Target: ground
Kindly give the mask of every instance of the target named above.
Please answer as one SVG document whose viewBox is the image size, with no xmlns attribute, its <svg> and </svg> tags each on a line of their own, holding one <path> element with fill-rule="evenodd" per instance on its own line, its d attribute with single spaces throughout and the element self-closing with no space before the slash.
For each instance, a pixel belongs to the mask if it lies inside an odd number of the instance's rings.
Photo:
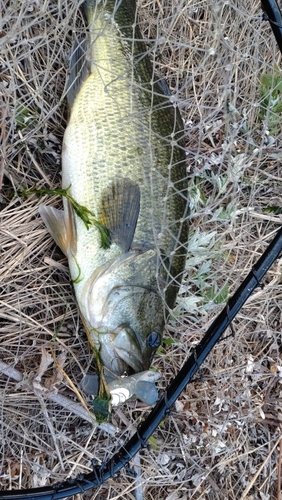
<svg viewBox="0 0 282 500">
<path fill-rule="evenodd" d="M 1 144 L 0 169 L 2 173 L 0 249 L 1 253 L 0 312 L 1 426 L 0 489 L 43 486 L 90 471 L 92 457 L 103 462 L 119 449 L 150 409 L 140 402 L 130 401 L 112 412 L 112 425 L 97 429 L 91 419 L 91 400 L 82 394 L 80 400 L 75 392 L 83 375 L 91 365 L 92 357 L 74 299 L 66 259 L 49 236 L 38 214 L 38 206 L 50 197 L 20 197 L 20 189 L 34 187 L 60 187 L 60 162 L 62 138 L 68 117 L 64 92 L 69 52 L 74 39 L 86 30 L 75 0 L 2 1 L 0 28 L 0 126 Z M 138 7 L 142 32 L 157 73 L 166 78 L 184 119 L 190 206 L 190 230 L 187 266 L 176 308 L 166 328 L 163 344 L 152 365 L 161 372 L 160 393 L 177 373 L 204 333 L 271 241 L 281 224 L 281 138 L 282 87 L 281 57 L 269 24 L 263 20 L 259 1 L 139 0 Z M 233 322 L 234 333 L 217 344 L 193 382 L 187 386 L 170 413 L 150 439 L 149 444 L 130 465 L 134 470 L 127 469 L 84 498 L 155 500 L 218 499 L 281 500 L 282 406 L 281 260 L 277 260 L 263 280 L 264 288 L 257 288 Z M 53 203 L 60 208 L 61 198 L 53 197 Z"/>
</svg>

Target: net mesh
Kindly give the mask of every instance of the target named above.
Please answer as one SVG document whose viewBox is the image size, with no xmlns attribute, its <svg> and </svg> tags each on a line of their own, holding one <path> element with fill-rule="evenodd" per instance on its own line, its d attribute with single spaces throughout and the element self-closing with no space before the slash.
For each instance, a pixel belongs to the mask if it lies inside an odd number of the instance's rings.
<svg viewBox="0 0 282 500">
<path fill-rule="evenodd" d="M 22 187 L 59 187 L 62 137 L 66 126 L 65 78 L 72 42 L 86 31 L 77 1 L 2 1 L 0 23 L 0 127 L 1 143 L 0 170 L 3 180 L 1 195 L 0 272 L 0 484 L 2 489 L 42 486 L 90 471 L 93 456 L 101 464 L 120 447 L 149 411 L 141 402 L 129 401 L 112 412 L 112 424 L 98 429 L 91 421 L 91 399 L 80 391 L 78 383 L 91 366 L 92 356 L 76 307 L 66 259 L 46 231 L 38 214 L 38 206 L 47 199 L 34 196 L 23 199 L 17 194 Z M 165 331 L 164 344 L 154 359 L 153 366 L 163 374 L 158 389 L 163 389 L 180 368 L 212 321 L 267 246 L 281 222 L 281 133 L 282 91 L 281 58 L 269 24 L 263 21 L 259 0 L 226 1 L 138 0 L 140 27 L 156 72 L 166 79 L 184 119 L 190 205 L 190 228 L 188 257 L 177 303 Z M 281 369 L 281 262 L 277 261 L 266 276 L 264 289 L 257 289 L 233 322 L 235 335 L 220 342 L 203 365 L 200 377 L 187 387 L 172 411 L 149 441 L 150 447 L 142 452 L 121 475 L 91 494 L 92 499 L 226 499 L 278 499 L 281 489 Z M 61 199 L 54 197 L 54 206 L 61 207 Z"/>
</svg>

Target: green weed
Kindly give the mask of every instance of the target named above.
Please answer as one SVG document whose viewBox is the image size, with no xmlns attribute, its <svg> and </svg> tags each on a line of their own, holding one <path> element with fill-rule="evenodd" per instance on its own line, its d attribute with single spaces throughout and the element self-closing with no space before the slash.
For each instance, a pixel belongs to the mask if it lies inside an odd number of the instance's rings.
<svg viewBox="0 0 282 500">
<path fill-rule="evenodd" d="M 276 65 L 274 74 L 264 74 L 261 78 L 261 83 L 259 91 L 260 93 L 260 107 L 259 118 L 264 121 L 269 131 L 272 135 L 276 135 L 281 129 L 282 109 L 282 76 L 281 71 Z"/>
<path fill-rule="evenodd" d="M 35 118 L 35 114 L 30 110 L 19 104 L 16 108 L 16 118 L 15 116 L 17 130 L 23 130 L 28 127 L 28 126 Z"/>
<path fill-rule="evenodd" d="M 100 232 L 101 240 L 101 248 L 108 248 L 111 243 L 111 239 L 109 230 L 96 218 L 94 213 L 84 206 L 79 204 L 68 192 L 71 186 L 67 187 L 69 188 L 63 189 L 59 188 L 55 189 L 43 188 L 39 188 L 33 187 L 29 189 L 22 188 L 17 194 L 21 197 L 25 197 L 34 194 L 41 196 L 45 195 L 49 195 L 53 196 L 58 195 L 65 197 L 71 204 L 76 214 L 81 218 L 85 225 L 88 230 L 91 225 L 95 225 Z"/>
</svg>

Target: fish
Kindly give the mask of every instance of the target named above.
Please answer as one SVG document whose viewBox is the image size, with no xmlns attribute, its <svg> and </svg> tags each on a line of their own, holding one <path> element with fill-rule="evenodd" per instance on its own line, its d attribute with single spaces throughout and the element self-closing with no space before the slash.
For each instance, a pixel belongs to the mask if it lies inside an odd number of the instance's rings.
<svg viewBox="0 0 282 500">
<path fill-rule="evenodd" d="M 86 228 L 84 223 L 74 210 L 69 200 L 65 198 L 63 212 L 51 206 L 40 206 L 40 214 L 51 235 L 67 257 L 79 312 L 92 344 L 102 365 L 119 379 L 125 375 L 130 376 L 149 370 L 156 351 L 161 344 L 165 324 L 174 306 L 184 270 L 187 252 L 189 207 L 187 191 L 187 174 L 183 122 L 167 83 L 156 75 L 139 28 L 135 0 L 86 0 L 83 6 L 89 28 L 87 38 L 76 40 L 70 60 L 70 67 L 66 93 L 70 113 L 62 144 L 62 185 L 76 202 L 88 209 L 109 232 L 111 242 L 106 248 L 101 243 L 101 233 L 95 225 Z"/>
</svg>

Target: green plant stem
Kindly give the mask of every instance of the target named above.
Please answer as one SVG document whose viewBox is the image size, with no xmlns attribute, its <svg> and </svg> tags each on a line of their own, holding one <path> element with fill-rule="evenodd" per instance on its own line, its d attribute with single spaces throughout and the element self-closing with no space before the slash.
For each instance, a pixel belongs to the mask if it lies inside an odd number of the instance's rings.
<svg viewBox="0 0 282 500">
<path fill-rule="evenodd" d="M 67 189 L 57 188 L 53 189 L 47 188 L 39 188 L 33 187 L 29 189 L 22 188 L 19 192 L 19 196 L 24 197 L 36 194 L 40 196 L 47 195 L 53 196 L 57 195 L 65 197 L 71 204 L 76 214 L 81 218 L 85 225 L 88 231 L 91 225 L 96 226 L 100 233 L 101 239 L 101 248 L 109 248 L 111 241 L 110 233 L 107 227 L 100 222 L 95 216 L 95 214 L 86 207 L 78 203 L 68 192 L 71 186 L 70 185 Z"/>
</svg>

